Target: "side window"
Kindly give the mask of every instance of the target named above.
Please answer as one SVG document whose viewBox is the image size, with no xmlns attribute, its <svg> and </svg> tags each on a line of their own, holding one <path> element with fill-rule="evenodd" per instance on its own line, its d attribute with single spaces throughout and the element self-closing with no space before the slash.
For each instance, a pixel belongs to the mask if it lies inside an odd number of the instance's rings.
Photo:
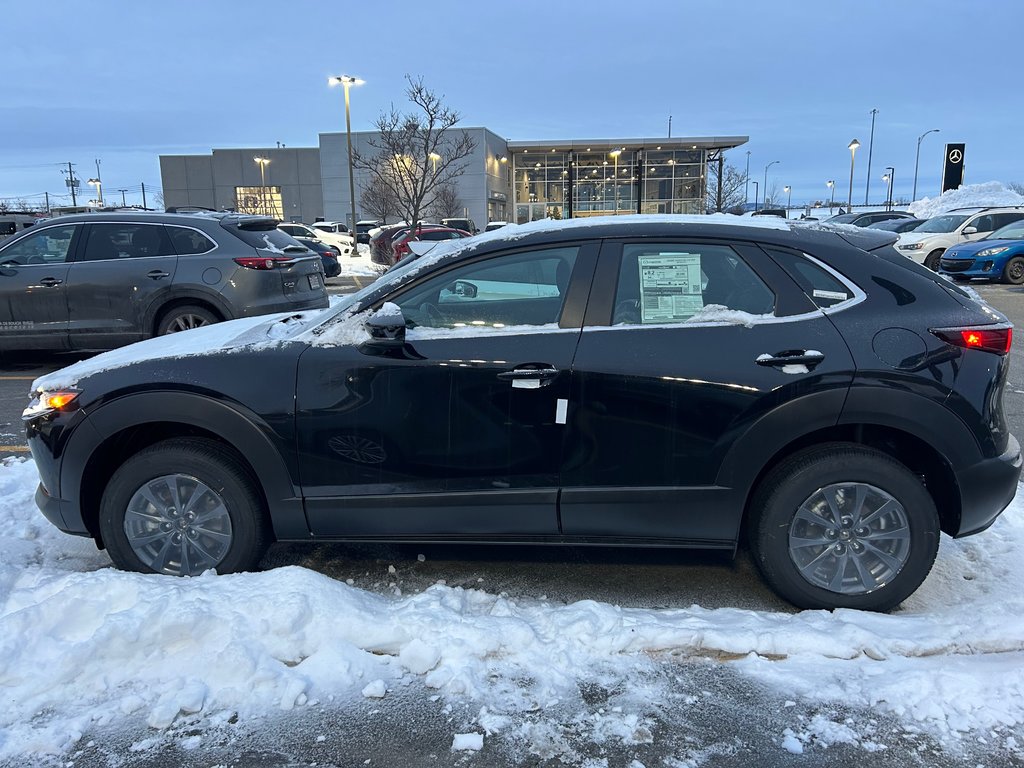
<svg viewBox="0 0 1024 768">
<path fill-rule="evenodd" d="M 0 264 L 39 265 L 66 262 L 76 225 L 65 226 L 47 227 L 23 238 L 0 251 Z"/>
<path fill-rule="evenodd" d="M 833 275 L 800 254 L 775 248 L 766 248 L 774 260 L 785 269 L 811 301 L 820 308 L 827 308 L 853 298 L 851 290 Z"/>
<path fill-rule="evenodd" d="M 994 230 L 993 215 L 989 214 L 990 215 L 981 215 L 968 222 L 966 226 L 972 226 L 976 228 L 979 233 L 988 232 Z"/>
<path fill-rule="evenodd" d="M 175 255 L 174 250 L 163 226 L 146 224 L 102 224 L 91 224 L 82 261 L 97 261 Z"/>
<path fill-rule="evenodd" d="M 998 214 L 993 215 L 995 229 L 1001 228 L 1009 224 L 1024 220 L 1024 210 L 1019 212 Z"/>
<path fill-rule="evenodd" d="M 502 328 L 510 326 L 557 324 L 561 313 L 578 249 L 573 246 L 542 250 L 492 258 L 461 266 L 426 280 L 410 289 L 393 301 L 400 306 L 410 327 L 455 328 L 478 326 L 485 328 Z"/>
<path fill-rule="evenodd" d="M 202 254 L 211 250 L 217 246 L 211 239 L 199 231 L 185 227 L 167 226 L 166 229 L 171 239 L 175 250 L 178 255 Z"/>
<path fill-rule="evenodd" d="M 714 322 L 719 310 L 736 310 L 757 315 L 774 312 L 775 295 L 731 247 L 719 245 L 662 243 L 624 245 L 611 324 L 661 324 L 705 321 Z"/>
</svg>

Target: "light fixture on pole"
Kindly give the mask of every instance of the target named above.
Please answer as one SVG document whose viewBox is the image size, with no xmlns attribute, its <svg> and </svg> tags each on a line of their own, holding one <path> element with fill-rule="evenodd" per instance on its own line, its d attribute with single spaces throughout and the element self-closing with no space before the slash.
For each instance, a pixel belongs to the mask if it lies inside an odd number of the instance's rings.
<svg viewBox="0 0 1024 768">
<path fill-rule="evenodd" d="M 432 161 L 433 165 L 433 172 L 435 176 L 437 172 L 437 162 L 442 158 L 439 154 L 435 152 L 431 152 L 428 157 Z"/>
<path fill-rule="evenodd" d="M 939 129 L 931 129 L 917 138 L 917 147 L 915 161 L 915 166 L 912 198 L 916 201 L 916 190 L 918 174 L 919 159 L 921 142 L 928 134 L 935 132 L 939 132 Z"/>
<path fill-rule="evenodd" d="M 781 162 L 777 160 L 773 161 L 766 165 L 765 170 L 764 179 L 765 199 L 764 201 L 767 206 L 767 193 L 768 189 L 767 184 L 767 177 L 768 171 L 772 165 Z M 755 208 L 756 211 L 756 205 Z"/>
<path fill-rule="evenodd" d="M 848 198 L 847 213 L 850 213 L 852 208 L 852 193 L 854 174 L 854 168 L 855 152 L 861 145 L 859 141 L 855 137 L 848 146 L 851 152 L 851 162 L 850 181 Z"/>
<path fill-rule="evenodd" d="M 791 192 L 792 190 L 790 185 L 784 186 L 784 190 L 787 194 L 787 201 L 786 218 L 789 218 L 789 211 L 791 207 Z"/>
<path fill-rule="evenodd" d="M 96 203 L 98 207 L 102 207 L 103 203 L 102 196 L 102 181 L 98 178 L 91 178 L 87 180 L 88 184 L 96 187 L 97 192 L 97 196 Z"/>
<path fill-rule="evenodd" d="M 614 161 L 614 167 L 615 189 L 614 193 L 615 213 L 618 216 L 619 208 L 619 189 L 618 170 L 617 165 L 621 150 L 617 149 L 609 153 Z"/>
<path fill-rule="evenodd" d="M 350 114 L 350 87 L 354 85 L 362 85 L 365 81 L 349 75 L 342 75 L 329 78 L 329 86 L 340 84 L 344 86 L 346 127 L 346 133 L 348 149 L 348 167 L 351 208 L 351 231 L 354 236 L 356 223 L 356 206 L 354 190 L 354 172 Z"/>
<path fill-rule="evenodd" d="M 252 159 L 260 166 L 261 178 L 260 196 L 261 208 L 261 213 L 264 215 L 268 215 L 268 208 L 266 194 L 265 171 L 265 167 L 270 161 L 270 159 L 262 156 L 256 156 Z"/>
<path fill-rule="evenodd" d="M 755 187 L 755 204 L 754 211 L 756 212 L 758 209 L 758 205 L 759 183 L 755 180 L 750 183 L 753 183 Z"/>
<path fill-rule="evenodd" d="M 894 167 L 885 167 L 886 173 L 882 178 L 888 185 L 887 191 L 886 210 L 891 211 L 893 207 L 893 196 L 894 174 Z"/>
<path fill-rule="evenodd" d="M 828 180 L 825 185 L 831 190 L 830 203 L 830 215 L 832 215 L 833 210 L 834 206 L 835 184 L 835 180 Z"/>
</svg>

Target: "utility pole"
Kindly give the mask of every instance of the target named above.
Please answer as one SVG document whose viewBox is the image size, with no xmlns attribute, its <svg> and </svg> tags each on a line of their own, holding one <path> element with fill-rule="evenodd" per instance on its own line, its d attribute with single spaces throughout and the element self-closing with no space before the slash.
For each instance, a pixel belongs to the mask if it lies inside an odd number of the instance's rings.
<svg viewBox="0 0 1024 768">
<path fill-rule="evenodd" d="M 125 189 L 118 189 L 117 191 L 121 193 L 122 195 L 122 207 L 127 207 L 126 201 L 125 194 L 127 190 Z"/>
<path fill-rule="evenodd" d="M 146 208 L 147 210 L 146 196 L 145 183 L 141 181 L 142 202 L 144 211 Z"/>
<path fill-rule="evenodd" d="M 67 181 L 68 188 L 70 189 L 72 198 L 72 206 L 77 207 L 76 186 L 77 181 L 74 175 L 73 164 L 69 161 L 67 164 L 68 168 L 67 172 L 68 176 Z"/>
<path fill-rule="evenodd" d="M 668 138 L 671 138 L 672 134 L 672 116 L 670 113 L 668 120 Z"/>
<path fill-rule="evenodd" d="M 871 130 L 869 140 L 869 154 L 867 170 L 867 175 L 865 197 L 865 206 L 869 205 L 869 192 L 871 176 L 871 165 L 873 145 L 873 135 L 875 123 L 875 118 L 879 110 L 875 107 L 871 112 L 872 119 L 871 124 Z"/>
<path fill-rule="evenodd" d="M 50 209 L 49 196 L 48 192 L 44 192 L 45 198 L 46 211 L 48 215 L 49 215 L 51 211 Z"/>
</svg>

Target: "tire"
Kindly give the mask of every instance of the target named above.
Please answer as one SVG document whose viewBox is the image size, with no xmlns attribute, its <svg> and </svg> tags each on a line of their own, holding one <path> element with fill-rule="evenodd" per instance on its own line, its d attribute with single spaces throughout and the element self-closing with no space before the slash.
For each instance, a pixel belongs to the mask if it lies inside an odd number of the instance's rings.
<svg viewBox="0 0 1024 768">
<path fill-rule="evenodd" d="M 219 322 L 219 318 L 212 312 L 204 307 L 192 305 L 176 306 L 165 313 L 161 318 L 157 326 L 156 334 L 160 336 L 207 325 Z"/>
<path fill-rule="evenodd" d="M 880 451 L 848 443 L 828 443 L 805 450 L 786 459 L 769 473 L 752 497 L 750 543 L 755 562 L 769 585 L 782 597 L 801 609 L 845 608 L 884 611 L 897 606 L 919 587 L 932 568 L 938 549 L 940 526 L 934 501 L 916 476 L 900 463 Z M 857 503 L 866 513 L 867 526 L 857 526 Z M 839 522 L 831 510 L 838 509 Z"/>
<path fill-rule="evenodd" d="M 174 438 L 152 445 L 128 459 L 113 474 L 104 491 L 99 510 L 99 530 L 113 564 L 122 570 L 195 576 L 213 567 L 222 574 L 256 569 L 270 539 L 268 516 L 254 477 L 238 458 L 215 441 L 197 438 Z"/>
<path fill-rule="evenodd" d="M 937 249 L 928 254 L 923 263 L 924 266 L 933 271 L 938 271 L 941 257 L 944 252 L 944 249 Z"/>
<path fill-rule="evenodd" d="M 1019 285 L 1024 283 L 1024 257 L 1016 256 L 1007 261 L 1002 272 L 1001 279 L 1004 283 L 1015 285 Z"/>
</svg>

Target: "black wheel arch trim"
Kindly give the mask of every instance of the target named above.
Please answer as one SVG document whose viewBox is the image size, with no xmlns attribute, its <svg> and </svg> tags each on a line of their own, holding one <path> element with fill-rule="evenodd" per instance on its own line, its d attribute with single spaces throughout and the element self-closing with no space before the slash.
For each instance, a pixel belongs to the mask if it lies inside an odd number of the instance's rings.
<svg viewBox="0 0 1024 768">
<path fill-rule="evenodd" d="M 234 447 L 252 469 L 266 499 L 275 537 L 293 540 L 308 539 L 310 535 L 299 488 L 285 460 L 267 434 L 268 428 L 261 428 L 251 417 L 229 405 L 200 394 L 184 392 L 151 391 L 122 396 L 108 402 L 90 413 L 81 426 L 70 435 L 61 460 L 59 481 L 63 515 L 69 530 L 87 532 L 87 527 L 83 518 L 81 492 L 86 468 L 96 449 L 106 440 L 124 429 L 158 423 L 178 423 L 214 433 Z"/>
<path fill-rule="evenodd" d="M 172 286 L 166 292 L 162 292 L 152 300 L 146 309 L 144 317 L 143 327 L 148 333 L 154 333 L 157 320 L 163 313 L 166 307 L 175 302 L 188 301 L 202 302 L 211 306 L 225 321 L 235 319 L 236 315 L 228 304 L 218 292 L 191 288 L 180 288 Z"/>
</svg>

